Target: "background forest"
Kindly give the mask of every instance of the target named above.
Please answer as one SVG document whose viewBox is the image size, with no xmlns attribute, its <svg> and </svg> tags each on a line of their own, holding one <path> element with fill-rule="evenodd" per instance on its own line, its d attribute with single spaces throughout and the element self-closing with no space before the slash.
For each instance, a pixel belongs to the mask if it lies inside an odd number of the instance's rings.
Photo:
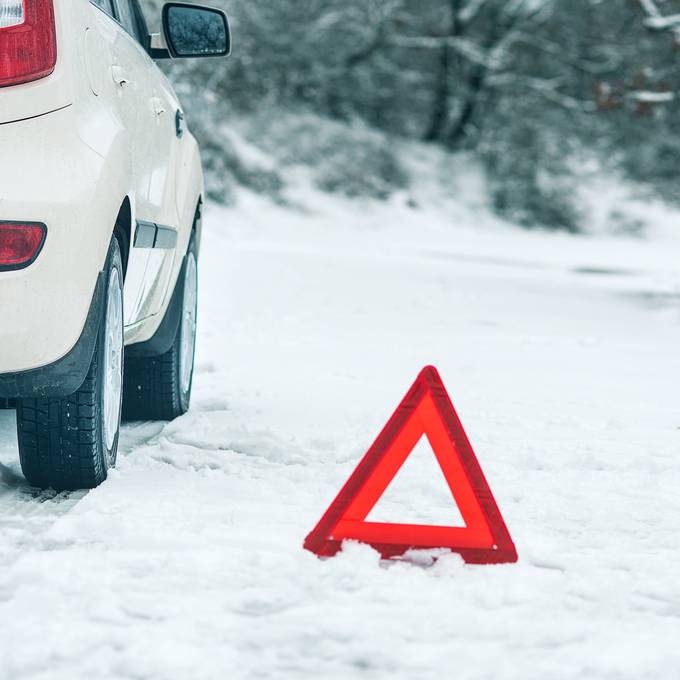
<svg viewBox="0 0 680 680">
<path fill-rule="evenodd" d="M 413 171 L 403 162 L 414 142 L 437 146 L 454 163 L 463 153 L 482 169 L 488 185 L 491 206 L 500 216 L 524 225 L 580 231 L 589 218 L 578 195 L 593 173 L 615 175 L 631 185 L 637 193 L 680 202 L 677 179 L 680 72 L 680 0 L 305 0 L 214 0 L 231 18 L 234 45 L 231 59 L 166 63 L 167 69 L 185 103 L 189 124 L 203 146 L 211 199 L 231 203 L 239 185 L 280 198 L 295 168 L 306 167 L 313 173 L 315 184 L 324 191 L 383 199 L 410 186 Z M 146 0 L 149 19 L 159 15 L 160 0 Z"/>
</svg>

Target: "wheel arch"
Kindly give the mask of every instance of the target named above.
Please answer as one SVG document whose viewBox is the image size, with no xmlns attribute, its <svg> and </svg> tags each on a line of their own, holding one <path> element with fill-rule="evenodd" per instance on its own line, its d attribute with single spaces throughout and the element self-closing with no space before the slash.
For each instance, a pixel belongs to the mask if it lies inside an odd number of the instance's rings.
<svg viewBox="0 0 680 680">
<path fill-rule="evenodd" d="M 199 253 L 202 237 L 203 224 L 202 224 L 204 205 L 203 195 L 199 195 L 195 211 L 193 224 L 192 227 L 192 231 L 195 237 L 196 249 Z"/>
<path fill-rule="evenodd" d="M 120 246 L 123 265 L 123 271 L 124 277 L 126 276 L 132 243 L 132 207 L 130 199 L 126 195 L 119 209 L 114 226 L 113 235 L 117 237 Z"/>
</svg>

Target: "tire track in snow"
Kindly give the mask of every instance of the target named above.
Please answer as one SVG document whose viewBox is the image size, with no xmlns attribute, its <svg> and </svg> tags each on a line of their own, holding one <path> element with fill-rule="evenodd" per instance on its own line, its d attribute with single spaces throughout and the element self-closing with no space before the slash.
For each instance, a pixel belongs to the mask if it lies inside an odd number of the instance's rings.
<svg viewBox="0 0 680 680">
<path fill-rule="evenodd" d="M 74 510 L 89 492 L 85 491 L 58 493 L 52 489 L 42 490 L 30 486 L 21 473 L 16 437 L 16 419 L 13 410 L 2 410 L 0 414 L 0 567 L 6 568 L 17 561 L 26 550 L 46 547 L 46 536 L 51 528 L 62 518 Z M 161 429 L 156 423 L 122 427 L 119 456 L 125 456 L 152 440 Z"/>
<path fill-rule="evenodd" d="M 52 490 L 40 490 L 30 486 L 21 474 L 16 441 L 16 420 L 13 410 L 0 411 L 0 565 L 5 568 L 18 559 L 25 549 L 34 546 L 56 521 L 74 508 L 87 492 L 72 492 L 58 493 Z"/>
</svg>

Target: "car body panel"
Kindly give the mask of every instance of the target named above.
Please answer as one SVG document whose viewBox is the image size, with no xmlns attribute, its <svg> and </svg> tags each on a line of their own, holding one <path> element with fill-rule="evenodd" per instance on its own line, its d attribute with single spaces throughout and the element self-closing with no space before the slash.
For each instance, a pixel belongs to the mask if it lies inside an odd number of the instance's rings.
<svg viewBox="0 0 680 680">
<path fill-rule="evenodd" d="M 203 191 L 203 178 L 198 147 L 190 133 L 176 136 L 174 118 L 179 103 L 169 83 L 141 46 L 110 17 L 86 0 L 55 0 L 58 59 L 54 74 L 31 84 L 0 88 L 0 147 L 3 151 L 0 167 L 0 220 L 39 221 L 48 225 L 45 246 L 36 261 L 24 270 L 0 273 L 0 309 L 4 318 L 0 330 L 0 374 L 26 371 L 52 364 L 69 353 L 81 335 L 121 206 L 128 205 L 132 219 L 125 288 L 126 344 L 148 341 L 159 327 L 175 287 Z M 153 222 L 176 232 L 174 248 L 134 247 L 137 221 Z M 124 85 L 115 82 L 113 66 L 120 66 L 128 80 Z"/>
<path fill-rule="evenodd" d="M 0 307 L 4 321 L 0 326 L 0 373 L 32 369 L 59 359 L 73 347 L 81 333 L 90 305 L 98 273 L 102 268 L 120 204 L 119 194 L 125 191 L 118 168 L 121 152 L 116 144 L 106 160 L 80 140 L 76 130 L 74 108 L 70 106 L 56 113 L 20 122 L 0 126 L 0 148 L 22 148 L 24 153 L 12 154 L 11 163 L 0 163 L 0 213 L 5 220 L 42 221 L 47 225 L 47 235 L 43 249 L 34 263 L 25 269 L 0 273 Z"/>
</svg>

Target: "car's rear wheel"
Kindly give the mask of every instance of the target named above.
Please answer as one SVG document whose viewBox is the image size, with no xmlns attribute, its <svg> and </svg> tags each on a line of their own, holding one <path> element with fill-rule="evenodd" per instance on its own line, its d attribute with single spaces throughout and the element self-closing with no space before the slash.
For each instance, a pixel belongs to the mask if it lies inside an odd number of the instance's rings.
<svg viewBox="0 0 680 680">
<path fill-rule="evenodd" d="M 183 278 L 179 280 L 177 285 L 182 287 L 181 316 L 172 346 L 164 354 L 154 357 L 126 357 L 123 410 L 123 418 L 127 421 L 152 420 L 167 421 L 173 420 L 188 411 L 190 403 L 193 379 L 196 334 L 198 281 L 197 276 L 197 259 L 195 239 L 192 235 L 183 269 Z"/>
<path fill-rule="evenodd" d="M 109 470 L 116 462 L 122 405 L 124 321 L 123 312 L 123 267 L 118 240 L 114 238 L 109 249 L 105 271 L 104 307 L 94 353 L 88 373 L 81 387 L 74 393 L 64 398 L 22 399 L 17 401 L 17 422 L 20 458 L 24 475 L 32 485 L 43 488 L 51 487 L 59 491 L 94 488 L 105 480 Z"/>
</svg>

